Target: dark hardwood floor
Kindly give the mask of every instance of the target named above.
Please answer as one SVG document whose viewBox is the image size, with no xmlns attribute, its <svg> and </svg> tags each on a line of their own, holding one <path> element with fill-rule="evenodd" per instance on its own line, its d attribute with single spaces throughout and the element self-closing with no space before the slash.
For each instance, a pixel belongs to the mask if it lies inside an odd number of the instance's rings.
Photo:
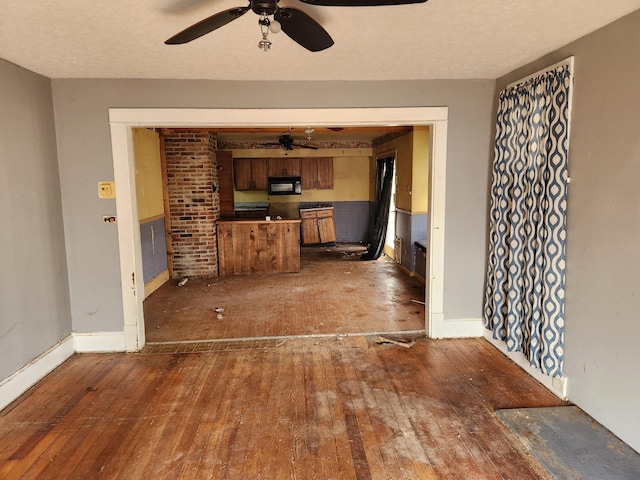
<svg viewBox="0 0 640 480">
<path fill-rule="evenodd" d="M 118 479 L 266 479 L 337 480 L 418 479 L 547 479 L 548 475 L 495 415 L 495 409 L 553 406 L 563 403 L 483 339 L 429 340 L 421 336 L 411 346 L 380 342 L 380 335 L 292 336 L 296 335 L 404 331 L 399 338 L 412 336 L 407 332 L 424 329 L 424 306 L 411 300 L 424 300 L 424 286 L 404 274 L 391 261 L 364 262 L 357 259 L 358 250 L 342 246 L 334 249 L 311 249 L 303 253 L 301 274 L 192 279 L 182 288 L 170 282 L 145 302 L 147 340 L 153 342 L 137 354 L 77 354 L 0 413 L 0 479 Z M 214 308 L 224 308 L 221 319 Z"/>
<path fill-rule="evenodd" d="M 239 349 L 183 354 L 77 354 L 0 414 L 0 479 L 477 479 L 537 479 L 549 477 L 494 414 L 495 409 L 560 405 L 559 400 L 482 339 L 446 340 L 419 339 L 412 348 L 376 343 L 376 337 L 350 337 L 285 339 Z"/>
<path fill-rule="evenodd" d="M 145 300 L 144 309 L 146 338 L 147 342 L 160 342 L 281 336 L 425 330 L 425 306 L 411 300 L 424 301 L 424 285 L 403 273 L 397 265 L 386 256 L 376 261 L 361 261 L 358 255 L 365 250 L 361 245 L 340 244 L 335 247 L 302 248 L 300 273 L 270 274 L 200 278 L 189 279 L 183 287 L 176 287 L 177 281 L 172 279 Z M 216 308 L 225 309 L 222 313 L 216 312 Z"/>
</svg>

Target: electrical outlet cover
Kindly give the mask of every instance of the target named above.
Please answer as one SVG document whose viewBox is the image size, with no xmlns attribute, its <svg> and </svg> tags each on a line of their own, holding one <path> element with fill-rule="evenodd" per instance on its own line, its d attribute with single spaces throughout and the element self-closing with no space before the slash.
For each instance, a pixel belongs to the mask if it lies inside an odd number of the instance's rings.
<svg viewBox="0 0 640 480">
<path fill-rule="evenodd" d="M 115 198 L 115 186 L 114 182 L 98 182 L 98 192 L 99 198 Z"/>
</svg>

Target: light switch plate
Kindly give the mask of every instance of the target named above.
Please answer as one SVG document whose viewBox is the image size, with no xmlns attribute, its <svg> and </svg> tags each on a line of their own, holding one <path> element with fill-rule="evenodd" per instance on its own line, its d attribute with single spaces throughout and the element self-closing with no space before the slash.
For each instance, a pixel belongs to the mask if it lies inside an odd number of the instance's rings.
<svg viewBox="0 0 640 480">
<path fill-rule="evenodd" d="M 99 198 L 104 198 L 106 199 L 111 198 L 115 198 L 115 182 L 98 182 L 98 192 Z"/>
</svg>

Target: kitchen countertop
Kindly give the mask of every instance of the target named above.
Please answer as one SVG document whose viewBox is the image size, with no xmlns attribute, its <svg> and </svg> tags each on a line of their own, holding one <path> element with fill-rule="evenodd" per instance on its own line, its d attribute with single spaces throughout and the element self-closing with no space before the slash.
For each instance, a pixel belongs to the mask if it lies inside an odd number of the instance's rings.
<svg viewBox="0 0 640 480">
<path fill-rule="evenodd" d="M 269 220 L 263 219 L 241 218 L 239 219 L 222 219 L 218 220 L 217 224 L 226 223 L 224 224 L 233 223 L 258 223 L 262 224 L 267 223 L 301 223 L 301 219 L 273 219 Z"/>
</svg>

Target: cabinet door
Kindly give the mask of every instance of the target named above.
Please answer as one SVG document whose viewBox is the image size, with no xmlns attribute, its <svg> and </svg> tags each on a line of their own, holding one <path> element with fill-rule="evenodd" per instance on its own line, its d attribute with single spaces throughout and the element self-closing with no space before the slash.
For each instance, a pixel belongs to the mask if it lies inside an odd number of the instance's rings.
<svg viewBox="0 0 640 480">
<path fill-rule="evenodd" d="M 301 158 L 301 174 L 302 186 L 303 190 L 312 189 L 316 189 L 317 171 L 317 163 L 315 158 Z"/>
<path fill-rule="evenodd" d="M 267 179 L 268 159 L 262 158 L 255 158 L 251 160 L 252 176 L 253 186 L 252 190 L 267 190 Z"/>
<path fill-rule="evenodd" d="M 333 189 L 333 158 L 319 158 L 312 157 L 301 159 L 301 172 L 303 189 Z"/>
<path fill-rule="evenodd" d="M 253 190 L 252 168 L 251 163 L 252 159 L 235 159 L 233 163 L 234 163 L 234 178 L 235 182 L 236 190 L 241 191 Z"/>
<path fill-rule="evenodd" d="M 316 186 L 315 188 L 320 189 L 333 189 L 333 158 L 316 158 L 317 163 Z"/>
<path fill-rule="evenodd" d="M 268 160 L 263 158 L 240 158 L 234 160 L 234 171 L 236 190 L 240 191 L 263 190 L 267 190 L 267 168 Z"/>
<path fill-rule="evenodd" d="M 319 239 L 320 243 L 330 243 L 336 241 L 336 237 L 333 213 L 333 208 L 329 209 L 317 210 L 318 219 L 317 222 L 317 226 L 319 234 Z"/>
<path fill-rule="evenodd" d="M 310 245 L 320 243 L 320 239 L 318 225 L 318 219 L 314 217 L 310 218 L 301 218 L 302 238 L 302 244 L 306 245 Z"/>
<path fill-rule="evenodd" d="M 232 151 L 216 151 L 216 161 L 218 169 L 218 189 L 220 201 L 220 212 L 221 216 L 234 216 L 235 212 L 234 203 L 234 189 L 233 166 Z"/>
<path fill-rule="evenodd" d="M 294 158 L 284 157 L 282 158 L 270 158 L 268 162 L 268 176 L 274 177 L 291 176 L 300 176 L 301 167 L 300 166 L 300 158 Z"/>
</svg>

